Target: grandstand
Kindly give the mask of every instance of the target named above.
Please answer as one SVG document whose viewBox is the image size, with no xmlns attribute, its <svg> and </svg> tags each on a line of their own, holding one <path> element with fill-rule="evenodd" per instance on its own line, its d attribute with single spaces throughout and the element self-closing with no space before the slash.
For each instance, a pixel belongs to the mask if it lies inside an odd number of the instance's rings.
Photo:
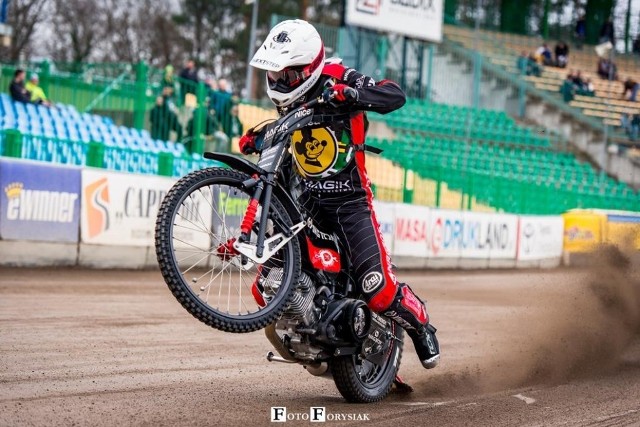
<svg viewBox="0 0 640 427">
<path fill-rule="evenodd" d="M 554 214 L 578 207 L 605 208 L 628 210 L 640 210 L 640 197 L 633 188 L 598 171 L 589 162 L 581 161 L 572 153 L 559 150 L 552 145 L 550 136 L 537 135 L 535 130 L 518 124 L 503 112 L 439 104 L 412 99 L 404 108 L 385 117 L 386 123 L 397 133 L 394 139 L 375 138 L 371 143 L 384 149 L 383 156 L 415 172 L 423 179 L 447 183 L 449 189 L 465 194 L 477 204 L 491 206 L 498 210 L 517 213 Z"/>
<path fill-rule="evenodd" d="M 640 112 L 640 104 L 621 99 L 623 81 L 630 78 L 640 82 L 640 69 L 636 58 L 618 54 L 614 59 L 618 69 L 619 81 L 607 81 L 600 78 L 596 73 L 598 58 L 592 46 L 585 46 L 580 50 L 571 45 L 568 68 L 544 67 L 541 76 L 523 76 L 524 79 L 532 83 L 537 89 L 558 93 L 569 70 L 580 70 L 584 78 L 590 78 L 595 88 L 595 97 L 577 96 L 569 105 L 580 110 L 583 114 L 600 119 L 605 123 L 612 126 L 619 126 L 622 114 Z M 516 65 L 518 56 L 523 52 L 534 52 L 543 42 L 542 38 L 502 33 L 495 31 L 469 29 L 461 26 L 445 25 L 444 34 L 450 40 L 458 43 L 467 48 L 479 51 L 494 64 L 502 67 L 513 74 L 522 74 Z M 549 48 L 553 48 L 552 42 Z"/>
<path fill-rule="evenodd" d="M 79 166 L 85 165 L 100 167 L 124 172 L 181 176 L 195 169 L 213 164 L 196 153 L 191 154 L 187 153 L 183 144 L 152 139 L 148 131 L 115 125 L 111 118 L 87 113 L 79 113 L 73 105 L 57 104 L 55 108 L 48 108 L 43 106 L 12 101 L 7 94 L 0 94 L 0 153 L 27 159 Z M 167 164 L 168 157 L 171 169 L 162 168 L 160 164 Z"/>
</svg>

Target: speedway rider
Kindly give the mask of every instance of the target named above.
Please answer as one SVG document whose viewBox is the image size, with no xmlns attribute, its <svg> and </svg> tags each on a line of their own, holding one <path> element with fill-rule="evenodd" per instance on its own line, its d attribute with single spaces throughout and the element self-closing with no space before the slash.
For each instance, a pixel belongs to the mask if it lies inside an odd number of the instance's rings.
<svg viewBox="0 0 640 427">
<path fill-rule="evenodd" d="M 267 93 L 281 115 L 316 97 L 323 96 L 332 103 L 332 108 L 316 118 L 305 128 L 295 131 L 292 137 L 292 150 L 295 171 L 301 176 L 304 189 L 299 201 L 320 229 L 332 229 L 345 243 L 355 274 L 355 280 L 370 308 L 395 320 L 404 328 L 412 339 L 422 365 L 427 369 L 435 367 L 439 360 L 439 346 L 425 306 L 407 284 L 399 283 L 392 271 L 390 257 L 385 247 L 373 207 L 373 197 L 365 166 L 365 136 L 368 124 L 365 110 L 385 114 L 402 107 L 406 96 L 397 84 L 389 80 L 375 81 L 370 77 L 338 63 L 326 63 L 323 43 L 319 34 L 311 24 L 302 20 L 287 20 L 276 25 L 250 61 L 252 66 L 266 71 Z M 256 135 L 250 131 L 239 140 L 239 148 L 243 154 L 257 153 Z"/>
</svg>

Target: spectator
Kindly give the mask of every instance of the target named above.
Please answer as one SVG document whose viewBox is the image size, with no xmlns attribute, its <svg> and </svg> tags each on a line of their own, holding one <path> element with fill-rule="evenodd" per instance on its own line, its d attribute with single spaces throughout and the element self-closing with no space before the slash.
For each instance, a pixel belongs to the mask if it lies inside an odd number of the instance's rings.
<svg viewBox="0 0 640 427">
<path fill-rule="evenodd" d="M 201 120 L 202 124 L 201 132 L 200 136 L 204 138 L 205 142 L 205 147 L 204 151 L 220 151 L 224 150 L 228 151 L 228 139 L 225 134 L 221 131 L 219 123 L 216 118 L 215 111 L 204 106 L 195 109 L 192 117 L 189 121 L 187 127 L 187 135 L 188 139 L 185 143 L 187 150 L 192 153 L 194 152 L 193 142 L 196 137 L 196 129 L 194 121 L 197 119 Z"/>
<path fill-rule="evenodd" d="M 151 138 L 166 141 L 170 139 L 170 131 L 173 130 L 177 133 L 177 138 L 179 141 L 182 137 L 182 127 L 179 122 L 176 114 L 172 111 L 166 98 L 162 96 L 158 96 L 156 99 L 156 104 L 150 113 L 151 133 Z"/>
<path fill-rule="evenodd" d="M 631 141 L 637 141 L 640 134 L 640 114 L 635 114 L 627 113 L 622 115 L 621 120 L 621 124 L 624 130 L 625 130 Z"/>
<path fill-rule="evenodd" d="M 576 23 L 575 31 L 576 41 L 576 49 L 582 49 L 582 46 L 586 37 L 586 22 L 585 15 L 582 13 Z"/>
<path fill-rule="evenodd" d="M 216 117 L 221 124 L 223 129 L 228 129 L 231 125 L 231 107 L 233 107 L 233 95 L 229 86 L 229 83 L 224 79 L 220 79 L 218 82 L 218 90 L 212 92 L 213 97 L 211 100 L 211 106 L 216 112 Z"/>
<path fill-rule="evenodd" d="M 560 89 L 560 93 L 562 94 L 564 101 L 568 103 L 573 100 L 576 92 L 576 87 L 573 80 L 573 73 L 568 73 L 566 78 L 563 83 Z"/>
<path fill-rule="evenodd" d="M 572 76 L 572 80 L 574 84 L 575 84 L 577 88 L 581 88 L 583 87 L 585 83 L 582 77 L 581 71 L 577 70 L 579 71 L 574 72 Z"/>
<path fill-rule="evenodd" d="M 610 42 L 611 44 L 615 46 L 615 33 L 613 21 L 610 16 L 605 23 L 601 26 L 600 33 L 600 37 L 599 42 L 602 43 Z"/>
<path fill-rule="evenodd" d="M 598 62 L 597 74 L 603 79 L 610 80 L 617 80 L 617 67 L 614 62 L 606 58 L 600 58 Z"/>
<path fill-rule="evenodd" d="M 11 96 L 14 101 L 25 103 L 31 103 L 31 95 L 25 87 L 25 71 L 21 69 L 17 69 L 14 73 L 14 77 L 10 84 L 9 91 Z"/>
<path fill-rule="evenodd" d="M 540 77 L 542 72 L 543 68 L 536 60 L 535 56 L 531 52 L 529 56 L 528 67 L 528 71 L 527 75 L 531 75 L 536 77 Z"/>
<path fill-rule="evenodd" d="M 624 83 L 622 97 L 634 102 L 635 102 L 637 98 L 637 94 L 640 89 L 640 84 L 631 78 L 627 78 L 627 79 Z"/>
<path fill-rule="evenodd" d="M 517 68 L 524 74 L 528 76 L 533 76 L 540 77 L 542 69 L 540 65 L 536 61 L 532 53 L 528 54 L 524 51 L 522 51 L 520 56 L 517 61 Z"/>
<path fill-rule="evenodd" d="M 633 44 L 632 49 L 633 53 L 640 54 L 640 34 L 638 34 L 638 35 L 634 41 Z"/>
<path fill-rule="evenodd" d="M 193 60 L 189 60 L 185 63 L 185 67 L 181 71 L 179 77 L 184 80 L 182 83 L 184 87 L 183 92 L 188 93 L 195 94 L 195 89 L 198 82 L 198 71 Z"/>
<path fill-rule="evenodd" d="M 241 136 L 244 134 L 243 125 L 238 116 L 239 112 L 239 108 L 237 104 L 234 104 L 230 111 L 230 120 L 228 121 L 228 125 L 225 129 L 223 124 L 224 131 L 229 138 L 232 138 Z"/>
<path fill-rule="evenodd" d="M 581 89 L 579 94 L 581 95 L 588 96 L 595 96 L 595 88 L 593 83 L 591 79 L 587 78 L 584 83 Z"/>
<path fill-rule="evenodd" d="M 516 65 L 521 74 L 529 75 L 528 72 L 529 56 L 526 51 L 522 51 L 520 56 L 518 57 Z"/>
<path fill-rule="evenodd" d="M 175 92 L 175 83 L 176 85 L 175 79 L 174 68 L 171 64 L 167 64 L 163 70 L 162 85 L 162 95 L 166 97 L 172 97 Z"/>
<path fill-rule="evenodd" d="M 539 47 L 536 51 L 536 56 L 539 62 L 545 66 L 549 66 L 554 65 L 552 57 L 552 53 L 545 42 L 543 45 Z"/>
<path fill-rule="evenodd" d="M 555 47 L 555 54 L 556 66 L 561 68 L 565 68 L 567 66 L 568 62 L 569 48 L 567 44 L 561 41 L 561 42 L 557 43 Z"/>
<path fill-rule="evenodd" d="M 51 104 L 47 99 L 46 95 L 43 89 L 39 85 L 39 79 L 38 74 L 34 73 L 30 75 L 30 79 L 25 85 L 25 89 L 31 94 L 30 101 L 35 104 L 39 104 L 49 107 Z"/>
</svg>

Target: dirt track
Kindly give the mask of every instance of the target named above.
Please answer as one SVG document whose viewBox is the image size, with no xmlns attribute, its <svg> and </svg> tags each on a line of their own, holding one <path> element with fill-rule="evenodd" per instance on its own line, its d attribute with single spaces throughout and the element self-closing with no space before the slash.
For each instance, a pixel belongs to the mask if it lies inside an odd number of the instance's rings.
<svg viewBox="0 0 640 427">
<path fill-rule="evenodd" d="M 299 366 L 265 362 L 265 354 L 270 348 L 262 332 L 245 335 L 223 334 L 195 321 L 172 297 L 157 272 L 103 272 L 79 270 L 32 270 L 0 269 L 0 425 L 245 425 L 268 425 L 270 406 L 286 406 L 289 412 L 308 412 L 310 406 L 325 406 L 329 413 L 368 415 L 369 423 L 354 421 L 350 425 L 640 425 L 640 298 L 627 277 L 610 267 L 598 275 L 570 271 L 482 272 L 399 274 L 426 298 L 442 345 L 443 361 L 439 368 L 427 372 L 420 367 L 410 342 L 406 347 L 400 374 L 416 389 L 411 395 L 394 394 L 377 405 L 346 405 L 330 380 L 312 377 Z M 308 423 L 288 421 L 295 425 Z"/>
</svg>

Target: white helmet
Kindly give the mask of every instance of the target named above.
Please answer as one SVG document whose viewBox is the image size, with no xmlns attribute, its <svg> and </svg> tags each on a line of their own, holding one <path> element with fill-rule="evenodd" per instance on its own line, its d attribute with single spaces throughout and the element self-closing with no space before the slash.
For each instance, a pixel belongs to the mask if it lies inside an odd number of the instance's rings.
<svg viewBox="0 0 640 427">
<path fill-rule="evenodd" d="M 300 98 L 315 85 L 321 74 L 325 58 L 324 47 L 320 36 L 315 28 L 306 21 L 296 19 L 284 21 L 276 25 L 270 32 L 262 45 L 252 58 L 250 65 L 260 69 L 266 70 L 267 94 L 277 107 L 282 107 L 288 106 Z"/>
</svg>

